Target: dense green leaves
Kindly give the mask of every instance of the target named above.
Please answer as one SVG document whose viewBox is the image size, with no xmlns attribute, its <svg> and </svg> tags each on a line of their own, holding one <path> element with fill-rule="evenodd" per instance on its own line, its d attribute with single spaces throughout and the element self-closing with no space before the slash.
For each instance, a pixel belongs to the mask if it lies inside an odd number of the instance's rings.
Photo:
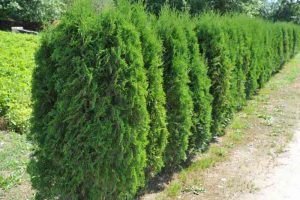
<svg viewBox="0 0 300 200">
<path fill-rule="evenodd" d="M 200 50 L 197 35 L 195 31 L 196 25 L 196 20 L 191 18 L 186 14 L 181 15 L 181 23 L 184 24 L 184 29 L 186 34 L 189 51 L 189 70 L 188 68 L 190 82 L 189 84 L 192 96 L 193 102 L 193 106 L 192 120 L 193 122 L 191 131 L 192 133 L 190 137 L 189 150 L 202 150 L 206 148 L 211 139 L 211 133 L 210 129 L 211 125 L 212 97 L 209 91 L 211 86 L 211 82 L 207 75 L 207 67 L 204 61 L 204 57 L 200 54 Z"/>
<path fill-rule="evenodd" d="M 10 128 L 22 133 L 28 132 L 29 126 L 29 122 L 31 114 L 31 80 L 32 72 L 35 66 L 34 59 L 34 53 L 38 46 L 38 38 L 35 36 L 15 34 L 6 32 L 0 32 L 0 118 L 4 117 Z"/>
<path fill-rule="evenodd" d="M 191 133 L 192 122 L 193 104 L 191 93 L 189 86 L 190 81 L 188 76 L 189 64 L 189 51 L 186 34 L 183 26 L 178 23 L 180 19 L 177 13 L 170 12 L 168 9 L 164 9 L 159 19 L 157 27 L 160 35 L 163 41 L 164 51 L 163 62 L 164 60 L 164 87 L 166 94 L 167 105 L 166 103 L 167 112 L 168 128 L 170 134 L 166 151 L 166 164 L 170 167 L 175 167 L 187 158 L 186 153 L 188 147 L 188 140 Z"/>
<path fill-rule="evenodd" d="M 118 8 L 122 10 L 121 13 L 127 13 L 123 17 L 128 17 L 133 22 L 140 33 L 140 37 L 142 46 L 142 51 L 144 62 L 144 66 L 146 70 L 149 84 L 148 88 L 147 107 L 150 117 L 150 129 L 148 134 L 147 157 L 147 168 L 146 170 L 147 176 L 152 176 L 159 172 L 164 165 L 163 158 L 167 142 L 167 138 L 169 134 L 167 129 L 166 108 L 165 110 L 166 100 L 163 84 L 163 79 L 162 42 L 159 40 L 157 32 L 152 27 L 155 22 L 155 18 L 152 16 L 148 16 L 145 12 L 143 6 L 139 5 L 129 5 L 122 1 Z"/>
<path fill-rule="evenodd" d="M 42 38 L 42 46 L 38 53 L 38 67 L 35 72 L 33 96 L 34 104 L 34 126 L 32 134 L 39 147 L 31 163 L 30 170 L 34 187 L 38 189 L 38 197 L 42 199 L 49 198 L 76 199 L 132 199 L 138 188 L 144 185 L 144 169 L 146 165 L 146 139 L 149 129 L 149 118 L 146 105 L 147 89 L 148 85 L 144 66 L 140 36 L 136 28 L 116 10 L 111 10 L 100 15 L 90 15 L 78 7 L 78 10 L 67 15 L 56 29 Z"/>
<path fill-rule="evenodd" d="M 211 92 L 214 98 L 212 108 L 213 106 L 212 116 L 213 120 L 212 131 L 214 135 L 222 135 L 226 126 L 229 122 L 234 111 L 242 108 L 247 98 L 251 98 L 256 92 L 260 88 L 268 81 L 272 74 L 278 71 L 284 62 L 290 59 L 295 53 L 295 49 L 299 32 L 299 28 L 291 24 L 276 24 L 257 19 L 254 20 L 243 16 L 219 16 L 210 14 L 200 17 L 196 28 L 201 49 L 207 59 L 209 69 L 208 73 L 212 82 Z"/>
<path fill-rule="evenodd" d="M 37 190 L 37 199 L 134 199 L 138 190 L 144 186 L 145 182 L 162 170 L 172 170 L 179 167 L 191 153 L 206 148 L 213 136 L 222 135 L 234 112 L 240 109 L 272 75 L 280 69 L 283 63 L 296 53 L 299 46 L 299 28 L 291 24 L 271 23 L 258 19 L 253 19 L 242 16 L 221 16 L 209 14 L 192 19 L 187 13 L 179 13 L 167 8 L 163 8 L 159 17 L 146 14 L 142 5 L 131 5 L 121 0 L 116 2 L 115 7 L 101 7 L 101 11 L 93 9 L 90 4 L 79 4 L 69 11 L 59 24 L 43 34 L 41 47 L 37 54 L 37 67 L 34 73 L 33 88 L 34 115 L 32 132 L 29 136 L 36 146 L 29 168 L 34 188 Z"/>
<path fill-rule="evenodd" d="M 274 20 L 284 21 L 288 21 L 293 22 L 297 24 L 300 24 L 300 6 L 299 1 L 295 0 L 278 0 L 273 3 L 273 9 L 269 17 Z"/>
<path fill-rule="evenodd" d="M 213 118 L 212 130 L 213 134 L 221 135 L 232 114 L 232 96 L 230 92 L 230 85 L 232 74 L 233 66 L 230 62 L 230 54 L 228 47 L 229 37 L 223 29 L 222 24 L 220 17 L 216 16 L 209 15 L 205 16 L 199 20 L 196 29 L 198 33 L 199 42 L 201 46 L 202 51 L 207 59 L 208 65 L 209 66 L 208 73 L 210 77 L 211 81 L 211 87 L 210 91 L 214 98 L 212 104 L 213 109 L 212 112 L 212 120 Z"/>
</svg>

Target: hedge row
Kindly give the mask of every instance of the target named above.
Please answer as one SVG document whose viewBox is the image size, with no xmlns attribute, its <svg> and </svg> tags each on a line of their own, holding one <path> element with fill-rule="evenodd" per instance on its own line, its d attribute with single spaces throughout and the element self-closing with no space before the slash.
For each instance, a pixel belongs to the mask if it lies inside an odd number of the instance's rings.
<svg viewBox="0 0 300 200">
<path fill-rule="evenodd" d="M 5 129 L 9 128 L 21 133 L 25 133 L 29 131 L 30 118 L 32 109 L 31 106 L 31 79 L 33 70 L 35 66 L 34 58 L 34 54 L 38 46 L 38 38 L 35 36 L 18 34 L 0 31 L 0 129 Z"/>
<path fill-rule="evenodd" d="M 201 48 L 201 52 L 207 60 L 208 66 L 208 74 L 212 82 L 210 91 L 214 98 L 212 105 L 213 110 L 212 117 L 213 121 L 211 130 L 214 135 L 224 135 L 224 129 L 230 120 L 234 111 L 239 110 L 245 105 L 247 99 L 251 98 L 256 92 L 260 88 L 267 82 L 272 75 L 280 70 L 285 61 L 289 60 L 297 51 L 299 44 L 299 27 L 291 24 L 277 23 L 276 24 L 258 19 L 253 19 L 242 16 L 223 17 L 212 15 L 207 15 L 200 17 L 197 21 L 197 28 L 195 29 L 198 35 L 198 40 Z"/>
<path fill-rule="evenodd" d="M 34 188 L 37 190 L 37 199 L 133 199 L 139 189 L 143 187 L 145 182 L 162 170 L 174 170 L 193 153 L 206 148 L 213 136 L 221 135 L 235 110 L 241 109 L 245 103 L 272 75 L 280 69 L 283 63 L 296 53 L 299 43 L 300 32 L 298 27 L 288 24 L 275 24 L 257 19 L 251 19 L 241 16 L 221 17 L 214 15 L 207 15 L 197 18 L 191 18 L 187 14 L 177 13 L 165 8 L 158 18 L 146 14 L 141 5 L 130 5 L 122 1 L 116 8 L 107 8 L 98 13 L 88 6 L 79 4 L 69 11 L 59 24 L 44 34 L 41 47 L 37 55 L 37 67 L 34 74 L 33 89 L 34 111 L 32 132 L 30 136 L 37 146 L 29 168 Z"/>
</svg>

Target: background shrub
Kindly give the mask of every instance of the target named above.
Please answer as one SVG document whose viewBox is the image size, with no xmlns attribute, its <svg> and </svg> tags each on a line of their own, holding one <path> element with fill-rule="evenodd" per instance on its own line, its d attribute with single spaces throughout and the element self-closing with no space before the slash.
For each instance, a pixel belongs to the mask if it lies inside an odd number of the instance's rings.
<svg viewBox="0 0 300 200">
<path fill-rule="evenodd" d="M 26 133 L 29 128 L 29 122 L 31 114 L 31 80 L 32 72 L 35 67 L 34 54 L 38 46 L 38 37 L 29 35 L 24 35 L 5 32 L 0 32 L 0 118 L 3 117 L 7 122 L 10 128 L 22 133 Z"/>
</svg>

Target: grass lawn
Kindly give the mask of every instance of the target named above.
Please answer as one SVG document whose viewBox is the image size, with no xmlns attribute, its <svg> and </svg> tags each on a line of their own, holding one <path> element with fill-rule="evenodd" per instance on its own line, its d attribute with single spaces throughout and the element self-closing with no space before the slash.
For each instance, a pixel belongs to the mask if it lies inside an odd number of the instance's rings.
<svg viewBox="0 0 300 200">
<path fill-rule="evenodd" d="M 21 135 L 17 133 L 13 132 L 7 132 L 1 131 L 0 134 L 0 195 L 0 199 L 27 199 L 32 195 L 29 176 L 26 172 L 27 165 L 31 151 L 32 146 L 26 139 L 26 135 Z"/>
</svg>

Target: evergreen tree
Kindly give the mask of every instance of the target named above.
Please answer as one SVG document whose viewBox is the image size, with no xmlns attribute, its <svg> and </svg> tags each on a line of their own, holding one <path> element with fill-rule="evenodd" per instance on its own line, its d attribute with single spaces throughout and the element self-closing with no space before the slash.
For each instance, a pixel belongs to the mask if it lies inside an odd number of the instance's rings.
<svg viewBox="0 0 300 200">
<path fill-rule="evenodd" d="M 168 122 L 169 138 L 165 156 L 166 164 L 169 168 L 176 168 L 180 163 L 186 159 L 186 152 L 188 148 L 188 141 L 191 134 L 193 106 L 193 103 L 191 93 L 189 86 L 190 80 L 189 81 L 188 70 L 190 65 L 189 60 L 189 52 L 186 35 L 183 26 L 177 22 L 180 20 L 178 14 L 170 11 L 169 9 L 164 9 L 157 23 L 158 32 L 163 41 L 164 51 L 163 59 L 164 65 L 164 89 L 166 93 L 167 121 Z"/>
<path fill-rule="evenodd" d="M 133 199 L 137 191 L 144 183 L 144 170 L 146 166 L 146 154 L 147 134 L 149 130 L 149 119 L 146 101 L 148 84 L 144 67 L 140 37 L 139 33 L 131 22 L 123 18 L 123 14 L 116 10 L 103 11 L 100 15 L 85 11 L 87 6 L 79 4 L 66 16 L 58 26 L 44 36 L 42 40 L 42 46 L 37 56 L 38 66 L 35 73 L 33 90 L 34 110 L 32 137 L 37 146 L 29 170 L 32 177 L 33 186 L 37 191 L 37 199 Z"/>
</svg>

